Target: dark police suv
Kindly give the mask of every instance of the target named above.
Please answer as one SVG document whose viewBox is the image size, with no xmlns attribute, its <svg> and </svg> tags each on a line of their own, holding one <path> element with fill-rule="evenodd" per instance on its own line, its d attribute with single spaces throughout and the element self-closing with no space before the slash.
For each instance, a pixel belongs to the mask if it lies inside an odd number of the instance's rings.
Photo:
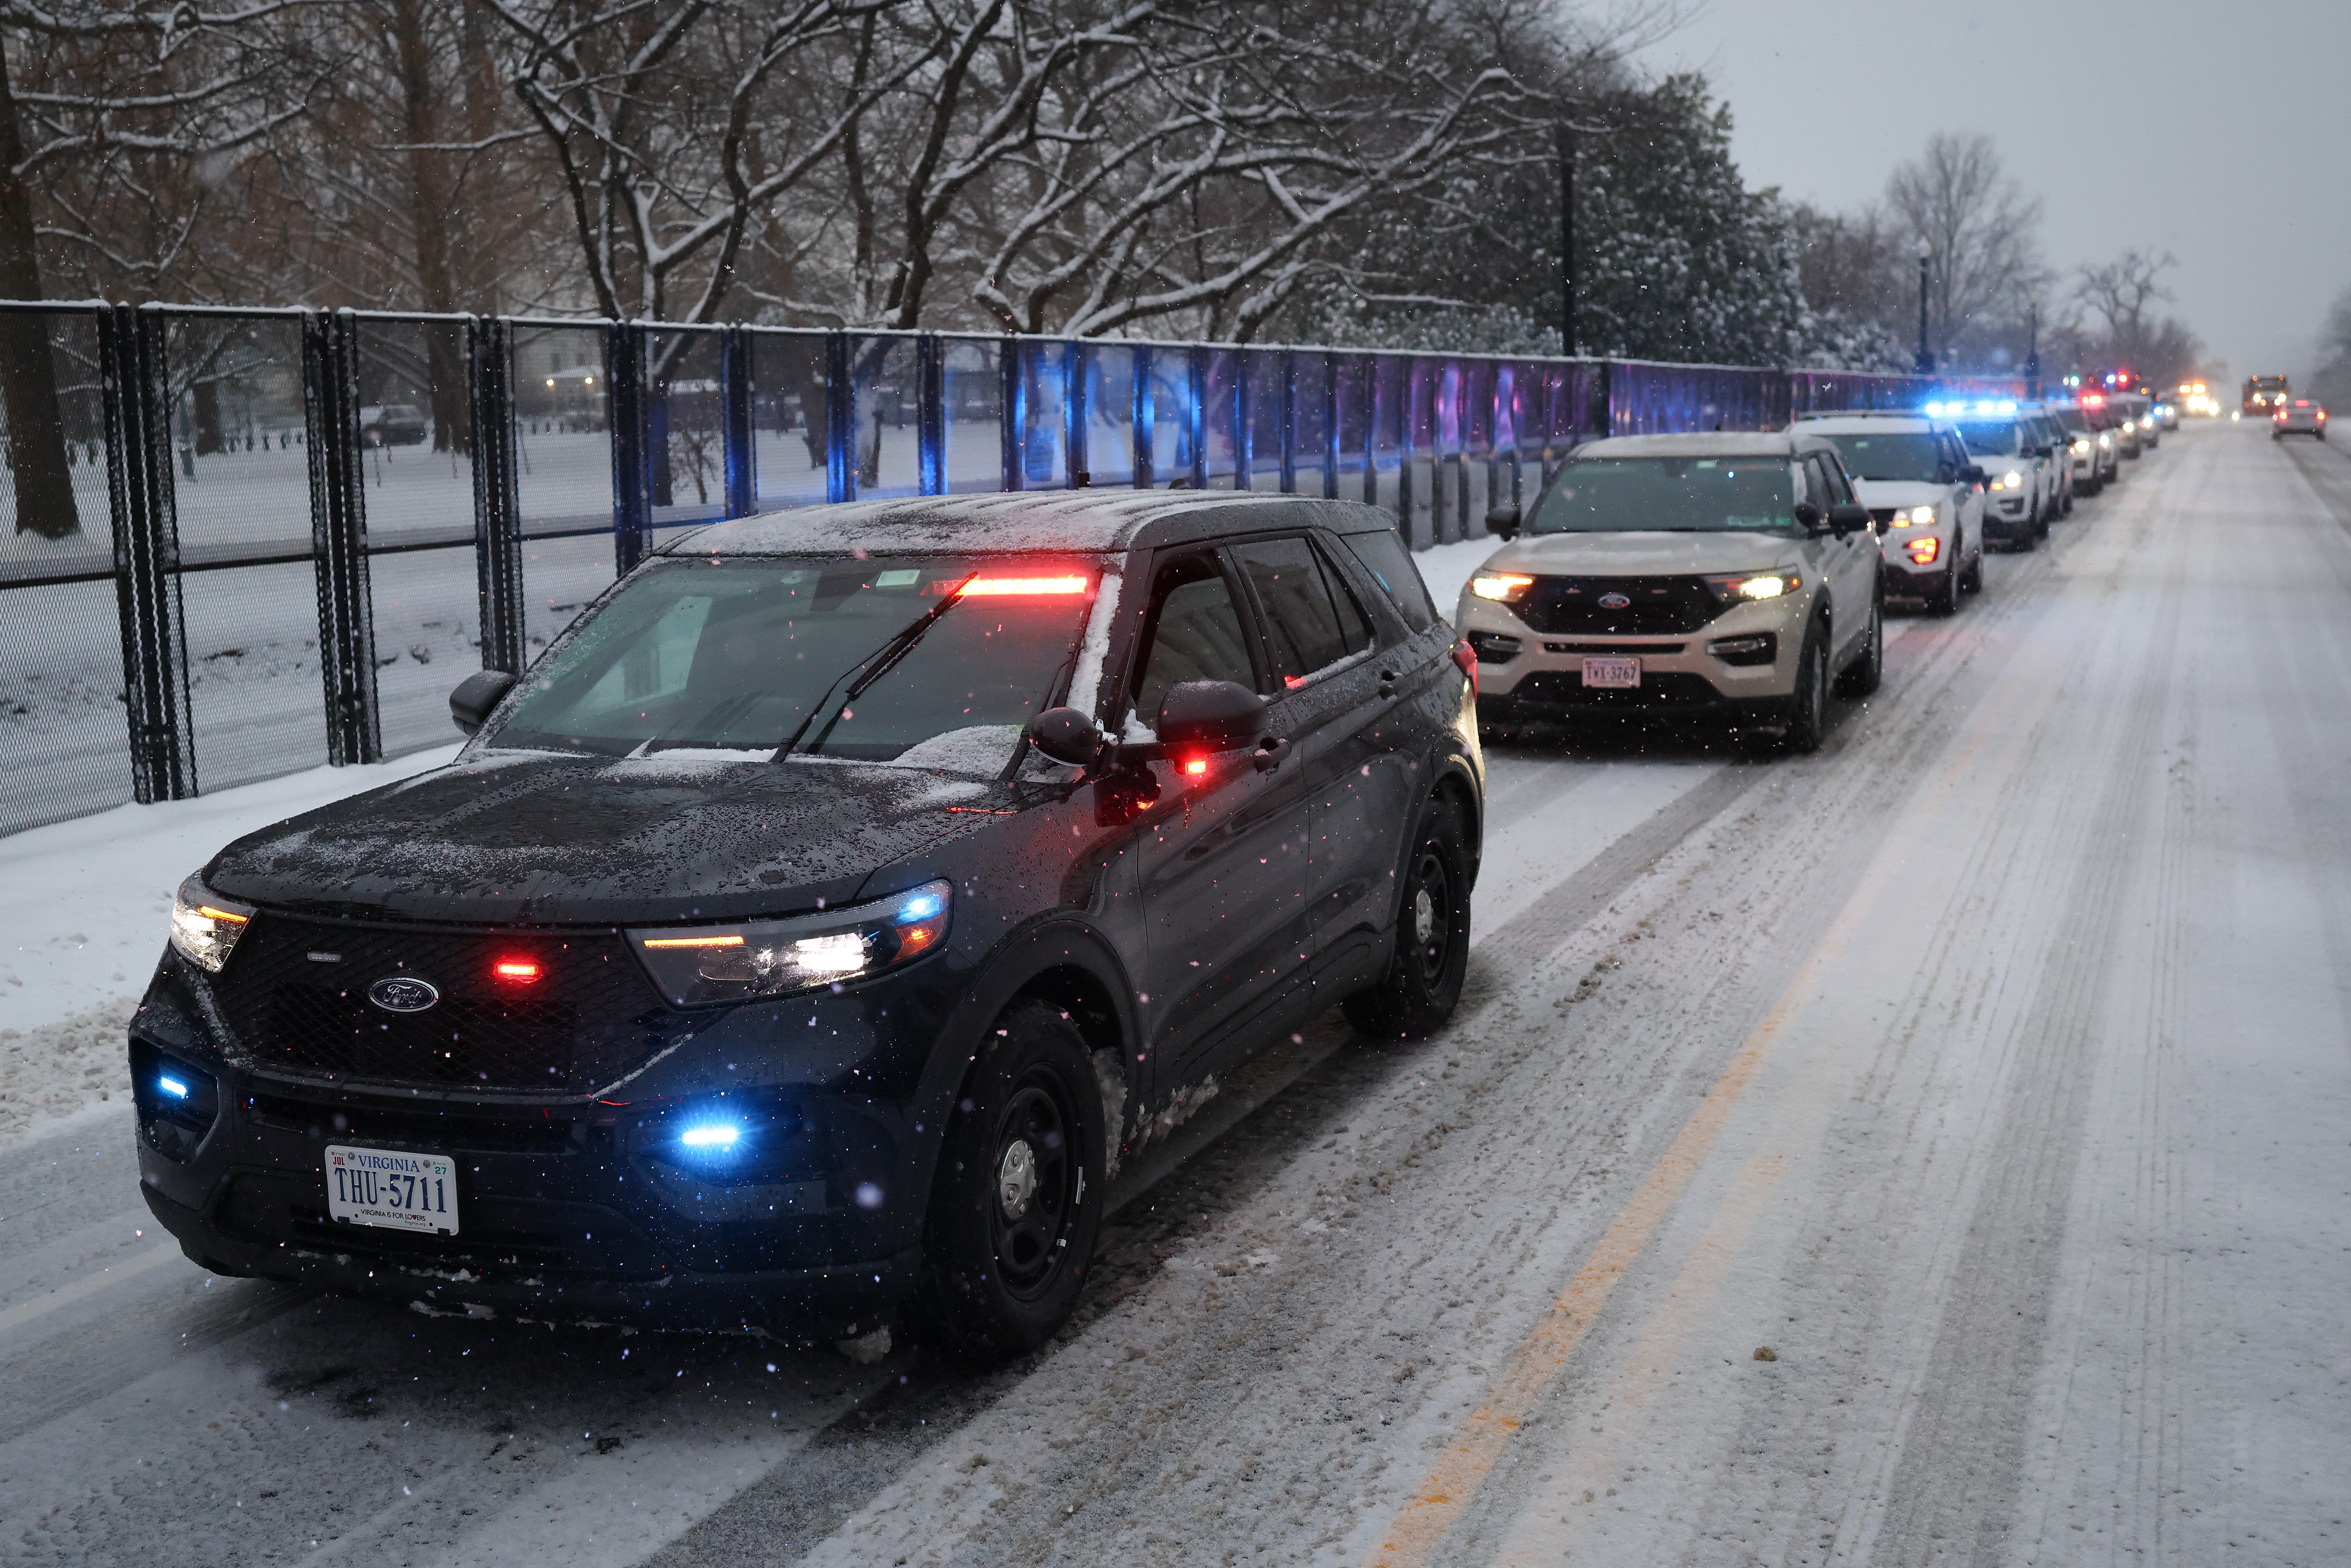
<svg viewBox="0 0 2351 1568">
<path fill-rule="evenodd" d="M 1335 1002 L 1369 1033 L 1416 1036 L 1447 1018 L 1462 984 L 1483 806 L 1471 668 L 1384 515 L 1364 506 L 1293 497 L 1156 493 L 898 499 L 719 523 L 674 541 L 600 599 L 520 680 L 485 671 L 450 699 L 471 741 L 453 764 L 240 839 L 183 885 L 165 956 L 131 1030 L 142 1186 L 155 1215 L 206 1268 L 408 1300 L 426 1311 L 772 1326 L 841 1339 L 885 1328 L 904 1305 L 965 1354 L 997 1356 L 1036 1346 L 1073 1308 L 1118 1160 L 1174 1127 L 1239 1063 Z"/>
</svg>

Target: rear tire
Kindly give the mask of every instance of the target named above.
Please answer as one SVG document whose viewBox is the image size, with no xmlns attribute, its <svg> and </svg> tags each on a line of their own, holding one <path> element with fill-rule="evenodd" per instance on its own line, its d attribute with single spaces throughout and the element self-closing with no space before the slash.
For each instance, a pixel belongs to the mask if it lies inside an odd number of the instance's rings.
<svg viewBox="0 0 2351 1568">
<path fill-rule="evenodd" d="M 1106 1186 L 1104 1101 L 1085 1040 L 1063 1010 L 1040 1000 L 1015 1002 L 987 1032 L 946 1132 L 926 1226 L 918 1313 L 955 1356 L 989 1364 L 1035 1351 L 1062 1326 L 1075 1308 L 1097 1238 Z"/>
<path fill-rule="evenodd" d="M 1457 808 L 1441 797 L 1427 801 L 1418 821 L 1402 883 L 1395 921 L 1395 948 L 1386 972 L 1377 984 L 1343 999 L 1343 1011 L 1358 1031 L 1379 1040 L 1418 1040 L 1444 1026 L 1457 1007 L 1466 974 L 1469 925 L 1467 832 Z"/>
<path fill-rule="evenodd" d="M 1883 619 L 1883 595 L 1873 601 L 1870 623 L 1863 649 L 1838 676 L 1836 689 L 1840 695 L 1857 698 L 1873 695 L 1881 685 L 1884 662 Z"/>
</svg>

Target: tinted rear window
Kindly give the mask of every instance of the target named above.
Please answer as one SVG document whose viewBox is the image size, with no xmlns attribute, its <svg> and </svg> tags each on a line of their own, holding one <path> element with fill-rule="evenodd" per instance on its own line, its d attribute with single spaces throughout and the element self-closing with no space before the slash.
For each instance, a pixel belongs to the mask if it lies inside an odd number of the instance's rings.
<svg viewBox="0 0 2351 1568">
<path fill-rule="evenodd" d="M 1387 594 L 1409 628 L 1416 632 L 1426 630 L 1437 622 L 1437 612 L 1424 581 L 1398 534 L 1393 529 L 1344 535 L 1343 542 Z"/>
</svg>

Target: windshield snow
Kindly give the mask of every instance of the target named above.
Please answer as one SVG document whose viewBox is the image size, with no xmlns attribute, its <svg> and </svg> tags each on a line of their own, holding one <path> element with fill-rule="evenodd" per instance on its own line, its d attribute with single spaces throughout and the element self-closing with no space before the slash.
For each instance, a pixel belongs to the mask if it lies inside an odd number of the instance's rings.
<svg viewBox="0 0 2351 1568">
<path fill-rule="evenodd" d="M 1525 530 L 1533 535 L 1572 532 L 1656 531 L 1792 531 L 1795 497 L 1790 465 L 1786 458 L 1755 457 L 1603 458 L 1565 464 L 1540 501 Z"/>
<path fill-rule="evenodd" d="M 1096 563 L 931 557 L 872 559 L 685 559 L 662 564 L 629 583 L 549 655 L 495 737 L 497 745 L 624 755 L 679 750 L 769 753 L 781 749 L 860 760 L 893 761 L 942 737 L 958 736 L 957 758 L 976 758 L 967 731 L 998 731 L 987 772 L 1009 760 L 1019 727 L 1049 699 L 1071 663 L 1100 571 Z"/>
</svg>

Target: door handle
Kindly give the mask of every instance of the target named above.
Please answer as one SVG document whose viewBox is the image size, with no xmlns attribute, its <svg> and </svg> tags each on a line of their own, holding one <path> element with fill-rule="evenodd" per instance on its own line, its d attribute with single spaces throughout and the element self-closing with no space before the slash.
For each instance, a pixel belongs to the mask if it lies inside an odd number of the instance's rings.
<svg viewBox="0 0 2351 1568">
<path fill-rule="evenodd" d="M 1392 695 L 1401 677 L 1399 672 L 1390 669 L 1384 669 L 1380 672 L 1379 682 L 1382 695 Z"/>
<path fill-rule="evenodd" d="M 1269 737 L 1261 742 L 1254 756 L 1254 765 L 1259 772 L 1271 772 L 1277 769 L 1290 750 L 1291 743 L 1288 738 Z"/>
</svg>

